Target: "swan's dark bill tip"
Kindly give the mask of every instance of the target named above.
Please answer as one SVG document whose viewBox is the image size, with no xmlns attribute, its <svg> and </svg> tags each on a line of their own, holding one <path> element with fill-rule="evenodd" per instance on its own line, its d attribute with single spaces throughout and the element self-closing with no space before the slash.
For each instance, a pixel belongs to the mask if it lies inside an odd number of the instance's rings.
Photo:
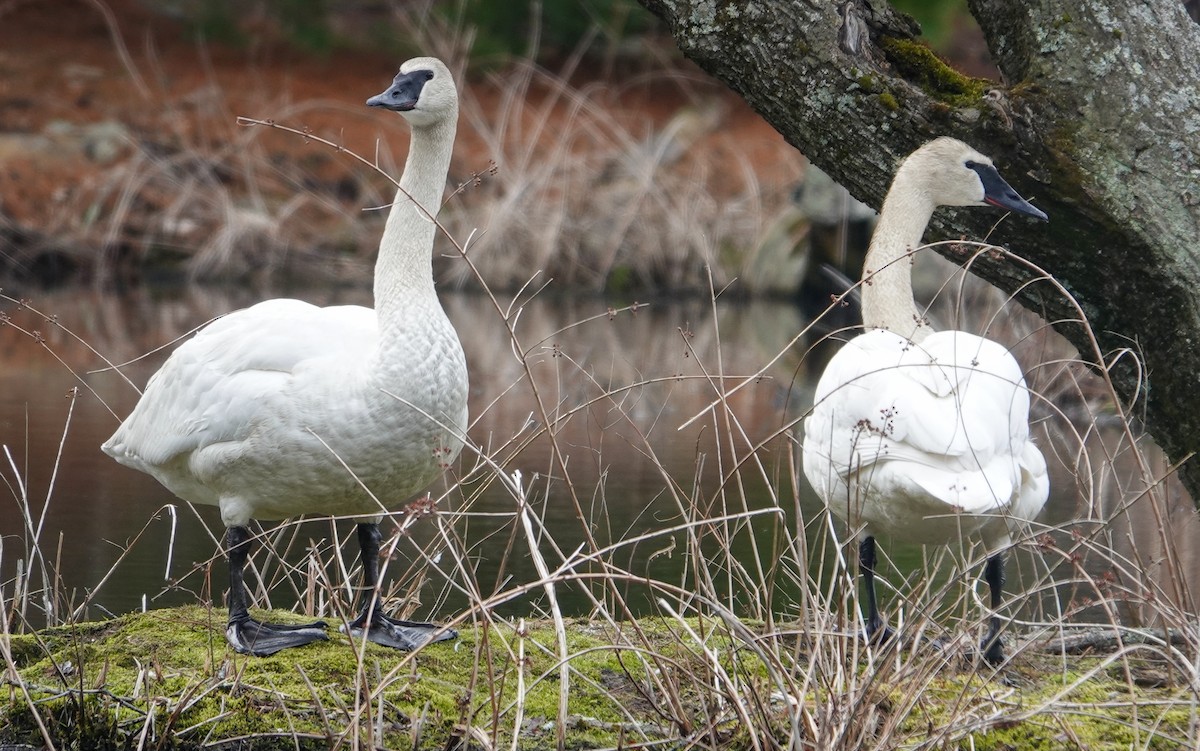
<svg viewBox="0 0 1200 751">
<path fill-rule="evenodd" d="M 1048 222 L 1047 214 L 1013 192 L 1011 196 L 996 196 L 989 194 L 985 195 L 984 202 L 993 206 Z"/>
<path fill-rule="evenodd" d="M 389 96 L 389 92 L 370 97 L 366 102 L 366 106 L 382 108 L 398 112 L 405 112 L 414 110 L 417 103 L 415 99 L 407 99 L 399 100 Z"/>
</svg>

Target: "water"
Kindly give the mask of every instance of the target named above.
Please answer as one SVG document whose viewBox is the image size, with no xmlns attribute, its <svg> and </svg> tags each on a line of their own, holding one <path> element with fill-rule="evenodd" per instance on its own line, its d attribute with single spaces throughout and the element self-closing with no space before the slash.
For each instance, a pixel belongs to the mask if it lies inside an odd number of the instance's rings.
<svg viewBox="0 0 1200 751">
<path fill-rule="evenodd" d="M 801 336 L 806 319 L 798 307 L 777 301 L 745 304 L 658 303 L 618 312 L 602 301 L 541 297 L 517 307 L 502 299 L 503 315 L 488 297 L 450 294 L 443 299 L 463 341 L 471 374 L 471 439 L 508 474 L 519 469 L 545 533 L 540 546 L 551 568 L 590 537 L 602 546 L 629 540 L 605 559 L 608 566 L 690 589 L 697 573 L 686 566 L 686 531 L 662 533 L 689 518 L 744 514 L 727 540 L 710 529 L 698 544 L 711 559 L 716 590 L 739 592 L 731 559 L 746 567 L 749 581 L 777 562 L 800 524 L 822 531 L 820 506 L 803 480 L 793 489 L 787 431 L 806 405 L 827 353 Z M 171 349 L 156 350 L 217 315 L 281 293 L 319 304 L 370 303 L 365 290 L 273 290 L 142 287 L 120 295 L 83 288 L 41 292 L 30 302 L 53 322 L 11 304 L 4 305 L 12 324 L 0 328 L 0 442 L 8 451 L 0 471 L 10 489 L 0 501 L 0 574 L 5 597 L 12 597 L 16 567 L 29 564 L 29 528 L 40 530 L 37 547 L 58 579 L 52 587 L 89 616 L 207 600 L 221 601 L 227 571 L 218 555 L 221 526 L 215 508 L 187 508 L 149 477 L 116 464 L 98 449 L 132 407 L 139 393 L 71 333 L 115 363 L 136 360 L 120 370 L 140 388 Z M 455 586 L 471 580 L 479 597 L 499 596 L 499 612 L 523 616 L 542 600 L 541 589 L 519 590 L 538 575 L 521 527 L 515 522 L 516 501 L 492 471 L 483 471 L 458 488 L 448 481 L 434 487 L 469 575 L 454 571 L 446 555 L 420 591 L 422 612 L 456 613 L 468 600 Z M 1044 430 L 1054 492 L 1044 517 L 1064 540 L 1080 514 L 1101 518 L 1131 493 L 1122 469 L 1080 474 L 1078 451 L 1058 430 Z M 1184 570 L 1197 571 L 1195 517 L 1177 492 L 1169 509 L 1136 507 L 1121 518 L 1127 547 L 1150 560 L 1172 545 Z M 348 567 L 356 553 L 350 523 L 318 520 L 286 528 L 279 539 L 288 560 L 303 566 L 307 549 L 317 550 L 335 587 L 344 586 L 330 552 L 339 541 Z M 297 589 L 303 577 L 258 556 L 271 605 L 287 607 L 322 596 Z M 433 556 L 449 548 L 428 521 L 402 540 L 393 572 L 401 581 L 421 546 Z M 1065 565 L 1053 551 L 1039 562 L 1028 552 L 1015 578 L 1038 586 L 1048 568 Z M 794 613 L 797 570 L 778 576 L 779 597 L 771 607 Z M 883 544 L 901 573 L 921 565 L 921 549 Z M 557 592 L 569 614 L 586 614 L 592 603 L 577 584 Z M 707 411 L 723 381 L 727 389 L 762 371 L 729 400 L 731 414 Z M 634 611 L 648 608 L 648 589 L 633 582 L 624 590 Z M 561 456 L 556 458 L 545 434 L 525 443 L 549 418 Z M 1111 428 L 1105 441 L 1081 444 L 1092 453 L 1119 440 Z M 468 474 L 477 458 L 466 450 L 455 474 Z M 1107 496 L 1088 486 L 1101 474 L 1112 487 Z M 1113 567 L 1107 558 L 1085 563 L 1099 574 Z M 1160 521 L 1164 513 L 1173 520 L 1165 541 Z M 1073 593 L 1057 585 L 1040 587 L 1043 593 Z M 16 498 L 29 497 L 29 521 Z"/>
<path fill-rule="evenodd" d="M 151 478 L 116 464 L 97 448 L 135 404 L 138 392 L 114 372 L 96 372 L 104 363 L 68 331 L 117 364 L 132 360 L 184 335 L 212 317 L 279 292 L 191 287 L 135 290 L 122 296 L 80 288 L 39 294 L 30 304 L 57 319 L 57 324 L 9 304 L 13 325 L 0 328 L 4 367 L 0 375 L 0 442 L 8 448 L 16 466 L 2 469 L 16 497 L 25 484 L 36 518 L 46 508 L 39 545 L 77 601 L 123 556 L 94 603 L 116 614 L 138 608 L 173 580 L 191 578 L 155 600 L 156 604 L 187 602 L 209 586 L 192 567 L 212 559 L 218 546 L 202 521 L 220 535 L 219 517 L 213 508 L 188 509 Z M 715 315 L 708 304 L 642 305 L 635 311 L 609 313 L 606 302 L 538 299 L 512 315 L 517 342 L 551 417 L 593 401 L 558 426 L 557 437 L 595 537 L 605 543 L 669 523 L 678 514 L 664 492 L 663 472 L 687 487 L 694 482 L 697 460 L 711 434 L 711 418 L 679 433 L 676 428 L 714 399 L 714 384 L 698 378 L 705 368 L 716 368 L 717 326 L 721 329 L 725 369 L 731 374 L 751 373 L 781 349 L 800 327 L 797 310 L 783 303 L 722 307 Z M 448 295 L 445 304 L 461 335 L 471 372 L 471 438 L 510 471 L 521 470 L 551 536 L 567 547 L 584 538 L 574 505 L 565 502 L 561 466 L 551 461 L 545 437 L 516 452 L 513 433 L 531 434 L 543 420 L 522 361 L 514 353 L 504 319 L 486 296 Z M 495 580 L 499 569 L 489 541 L 512 530 L 513 497 L 494 484 L 466 507 L 472 514 L 462 522 L 481 583 Z M 781 429 L 793 365 L 784 364 L 737 396 L 741 421 L 756 443 Z M 7 581 L 26 537 L 20 505 L 11 497 L 0 510 L 5 548 L 3 572 Z M 367 294 L 356 290 L 287 290 L 287 294 L 319 304 L 370 303 Z M 167 347 L 120 370 L 141 387 L 170 351 Z M 522 540 L 503 567 L 514 579 L 532 578 L 532 562 Z M 622 552 L 632 567 L 668 543 L 664 538 Z M 314 522 L 302 528 L 301 538 L 332 539 L 328 523 Z M 169 573 L 166 569 L 171 524 L 176 524 Z M 447 507 L 463 509 L 463 494 L 452 493 Z M 764 488 L 756 488 L 754 503 L 769 504 Z M 474 462 L 468 451 L 459 467 L 461 473 Z M 173 504 L 179 508 L 174 522 L 163 509 Z M 44 345 L 17 328 L 40 332 Z M 700 474 L 715 478 L 715 462 Z M 465 487 L 467 495 L 476 495 L 478 482 Z M 637 384 L 671 375 L 665 383 Z M 148 523 L 142 538 L 128 545 Z M 223 564 L 212 575 L 223 578 Z"/>
</svg>

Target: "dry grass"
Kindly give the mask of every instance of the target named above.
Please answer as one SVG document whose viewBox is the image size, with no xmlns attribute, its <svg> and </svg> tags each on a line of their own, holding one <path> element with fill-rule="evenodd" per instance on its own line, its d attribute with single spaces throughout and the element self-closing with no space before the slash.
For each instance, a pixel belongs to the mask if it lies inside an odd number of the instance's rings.
<svg viewBox="0 0 1200 751">
<path fill-rule="evenodd" d="M 443 222 L 459 238 L 478 228 L 483 236 L 469 249 L 479 276 L 493 289 L 514 289 L 527 282 L 532 268 L 563 285 L 597 292 L 607 289 L 704 290 L 709 268 L 720 288 L 746 272 L 750 255 L 727 249 L 756 247 L 767 232 L 770 220 L 786 207 L 786 195 L 765 195 L 745 157 L 731 176 L 708 150 L 724 119 L 717 100 L 697 98 L 659 129 L 646 122 L 635 128 L 613 114 L 621 92 L 598 86 L 576 88 L 561 77 L 524 63 L 505 71 L 494 84 L 503 92 L 497 112 L 483 111 L 468 95 L 464 108 L 466 122 L 484 140 L 486 153 L 493 155 L 497 171 L 447 209 Z M 461 265 L 449 277 L 456 285 L 479 284 Z M 554 111 L 569 113 L 564 118 L 550 115 Z M 780 283 L 798 283 L 798 275 Z"/>
</svg>

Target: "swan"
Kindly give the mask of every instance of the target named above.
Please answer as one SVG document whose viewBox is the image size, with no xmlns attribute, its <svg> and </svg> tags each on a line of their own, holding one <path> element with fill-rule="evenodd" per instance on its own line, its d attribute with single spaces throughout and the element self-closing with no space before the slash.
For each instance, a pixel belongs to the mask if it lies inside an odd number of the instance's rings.
<svg viewBox="0 0 1200 751">
<path fill-rule="evenodd" d="M 901 162 L 885 200 L 864 264 L 861 291 L 864 332 L 851 339 L 833 356 L 816 385 L 813 407 L 804 424 L 802 470 L 820 498 L 860 536 L 859 565 L 866 591 L 868 613 L 865 623 L 868 639 L 884 641 L 893 635 L 878 613 L 875 589 L 876 533 L 916 543 L 947 543 L 969 534 L 980 534 L 989 553 L 983 574 L 990 591 L 991 617 L 980 651 L 990 665 L 1004 661 L 998 612 L 1004 580 L 1004 550 L 1011 542 L 1011 529 L 1039 514 L 1050 492 L 1045 459 L 1029 436 L 1029 395 L 1020 365 L 1002 344 L 962 331 L 934 332 L 913 299 L 910 252 L 918 246 L 936 206 L 994 206 L 1045 220 L 1047 215 L 1024 200 L 998 173 L 992 160 L 958 140 L 943 136 L 922 146 Z"/>
<path fill-rule="evenodd" d="M 403 503 L 435 480 L 460 453 L 467 422 L 467 370 L 461 344 L 436 295 L 432 273 L 433 221 L 443 195 L 457 126 L 458 94 L 449 69 L 436 58 L 422 57 L 406 61 L 388 88 L 365 103 L 401 114 L 411 126 L 412 136 L 400 188 L 385 225 L 374 273 L 374 309 L 358 306 L 318 307 L 292 299 L 271 299 L 216 319 L 179 347 L 151 379 L 133 411 L 101 449 L 120 463 L 150 474 L 178 497 L 194 503 L 218 505 L 225 525 L 230 581 L 226 638 L 236 652 L 261 656 L 326 638 L 323 621 L 298 627 L 263 623 L 251 618 L 243 572 L 253 541 L 247 525 L 251 519 L 274 520 L 305 514 L 349 516 L 356 519 L 367 598 L 348 632 L 387 646 L 406 650 L 457 635 L 436 625 L 392 619 L 383 613 L 378 592 L 381 504 Z"/>
</svg>

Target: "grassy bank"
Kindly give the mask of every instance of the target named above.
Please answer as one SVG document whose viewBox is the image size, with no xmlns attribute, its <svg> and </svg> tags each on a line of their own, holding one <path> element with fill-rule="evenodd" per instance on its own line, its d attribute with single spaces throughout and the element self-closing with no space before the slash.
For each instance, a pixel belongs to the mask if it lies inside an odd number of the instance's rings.
<svg viewBox="0 0 1200 751">
<path fill-rule="evenodd" d="M 1136 645 L 1083 657 L 1047 653 L 1047 641 L 1024 643 L 1019 661 L 997 674 L 976 671 L 962 656 L 925 648 L 919 656 L 886 653 L 848 673 L 822 673 L 828 662 L 813 649 L 859 652 L 851 637 L 808 643 L 792 625 L 727 624 L 718 619 L 648 618 L 616 624 L 574 619 L 565 623 L 566 661 L 560 663 L 559 636 L 553 622 L 465 624 L 456 642 L 434 645 L 411 655 L 349 642 L 335 632 L 331 641 L 262 658 L 238 656 L 223 643 L 224 612 L 189 606 L 3 638 L 7 693 L 0 744 L 63 748 L 300 749 L 334 748 L 557 748 L 560 738 L 565 748 L 932 748 L 1017 749 L 1188 748 L 1198 716 L 1193 692 L 1185 675 L 1172 667 L 1166 645 Z M 570 682 L 564 713 L 558 712 L 563 678 Z M 277 611 L 273 620 L 296 620 L 295 614 Z"/>
<path fill-rule="evenodd" d="M 717 302 L 732 293 L 790 289 L 804 265 L 791 251 L 806 228 L 789 211 L 787 189 L 796 156 L 756 137 L 724 95 L 665 62 L 644 78 L 599 83 L 566 64 L 558 72 L 521 61 L 465 81 L 455 192 L 439 216 L 438 281 L 475 288 L 492 307 L 462 328 L 476 398 L 463 454 L 426 502 L 415 502 L 387 520 L 386 603 L 397 615 L 433 613 L 460 631 L 459 640 L 407 655 L 339 638 L 261 659 L 234 655 L 224 642 L 219 524 L 176 538 L 176 506 L 146 507 L 141 522 L 103 530 L 102 487 L 64 498 L 55 485 L 64 451 L 83 450 L 70 414 L 84 399 L 102 405 L 141 386 L 111 371 L 144 368 L 138 357 L 191 327 L 135 344 L 127 325 L 159 314 L 93 285 L 96 312 L 72 323 L 18 293 L 0 292 L 0 346 L 10 367 L 26 360 L 75 375 L 53 460 L 29 466 L 30 419 L 0 435 L 0 476 L 18 520 L 0 536 L 0 650 L 4 688 L 0 746 L 64 749 L 534 748 L 807 749 L 1164 749 L 1200 747 L 1200 645 L 1195 514 L 1168 467 L 1135 428 L 1139 405 L 1120 403 L 1099 364 L 1138 353 L 1075 353 L 1040 320 L 962 273 L 926 285 L 937 324 L 986 334 L 1010 347 L 1027 370 L 1037 440 L 1052 465 L 1054 491 L 1071 500 L 1015 539 L 1013 580 L 1001 608 L 1010 660 L 995 670 L 977 665 L 973 653 L 988 616 L 975 580 L 985 553 L 969 542 L 880 563 L 886 613 L 903 644 L 878 649 L 863 642 L 853 537 L 811 499 L 798 467 L 798 434 L 827 343 L 857 326 L 846 298 L 808 319 L 722 321 Z M 252 89 L 215 44 L 212 67 L 195 66 L 195 47 L 145 50 L 144 96 L 109 147 L 63 144 L 96 132 L 30 125 L 0 175 L 5 211 L 21 215 L 21 241 L 3 259 L 18 274 L 47 265 L 99 280 L 160 270 L 195 278 L 301 277 L 326 287 L 367 282 L 384 215 L 392 193 L 404 142 L 360 102 L 386 82 L 397 62 L 348 53 L 332 65 Z M 250 586 L 259 605 L 296 605 L 274 619 L 324 618 L 336 627 L 354 607 L 356 567 L 335 527 L 313 538 L 287 522 L 264 530 Z M 188 595 L 189 606 L 95 620 L 124 557 L 152 546 L 161 591 Z M 694 309 L 656 319 L 640 304 L 580 303 L 569 322 L 540 318 L 535 298 L 579 291 L 702 290 Z M 112 568 L 67 581 L 58 553 L 77 543 L 46 522 L 53 504 L 85 518 L 88 541 L 111 540 L 119 555 Z M 94 116 L 128 81 L 72 67 L 73 107 Z M 31 367 L 22 400 L 63 403 Z M 962 263 L 1004 250 L 957 242 L 952 249 Z M 455 61 L 465 48 L 430 38 L 417 46 Z M 630 346 L 666 326 L 670 342 L 647 354 Z M 18 55 L 0 61 L 21 82 L 37 65 Z M 786 327 L 785 344 L 755 349 L 768 326 Z M 1033 281 L 1047 297 L 1069 294 L 1036 268 Z M 607 478 L 638 474 L 636 491 L 614 492 Z"/>
</svg>

